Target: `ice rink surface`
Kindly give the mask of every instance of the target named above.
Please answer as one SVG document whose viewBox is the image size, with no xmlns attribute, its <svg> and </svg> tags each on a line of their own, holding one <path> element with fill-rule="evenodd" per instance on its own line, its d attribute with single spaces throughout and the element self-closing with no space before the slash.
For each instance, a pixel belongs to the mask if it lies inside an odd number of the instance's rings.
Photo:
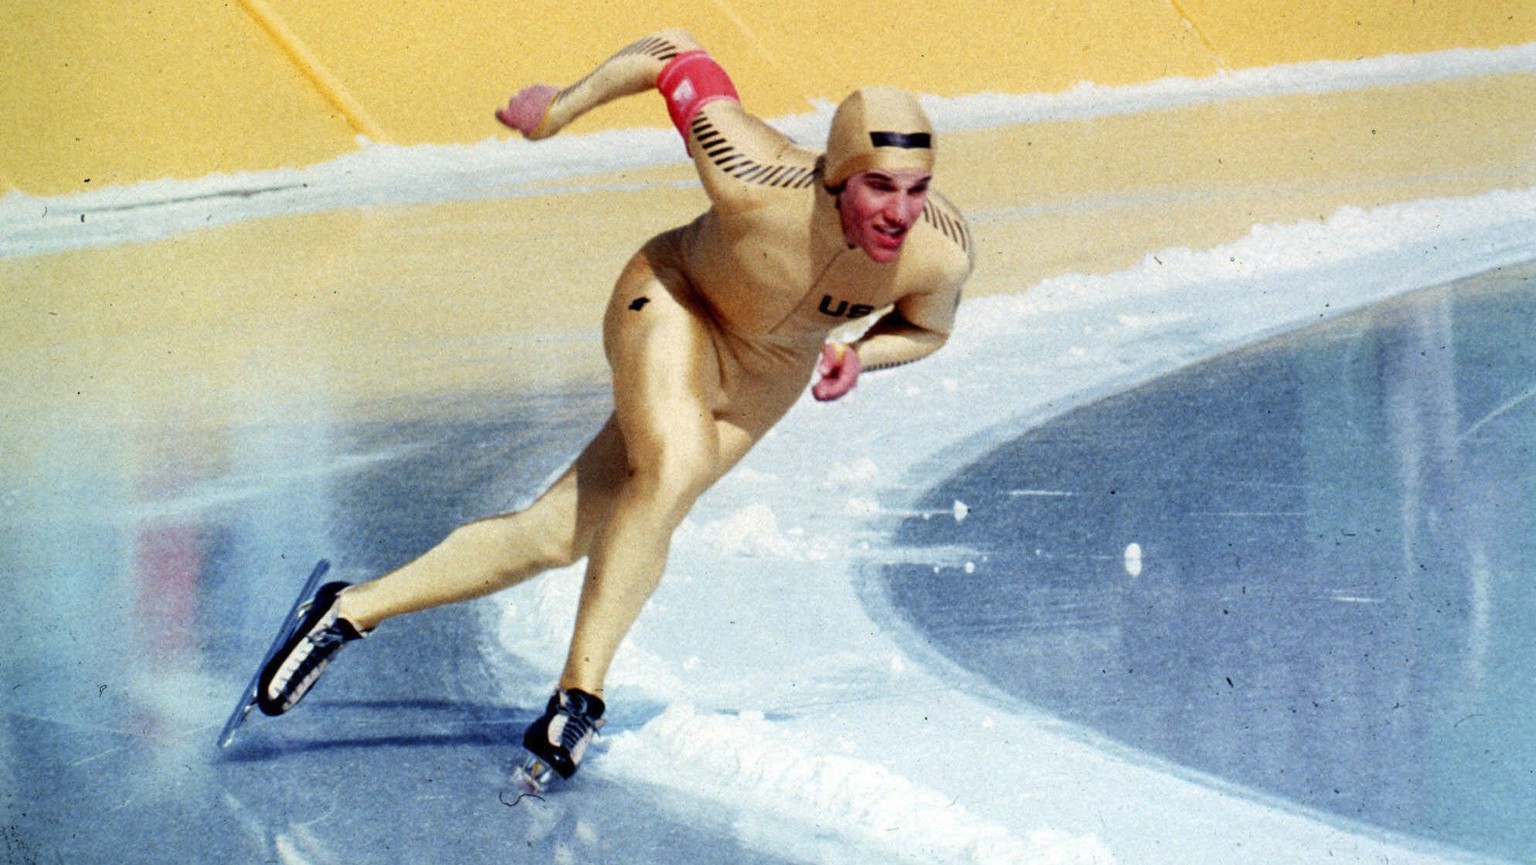
<svg viewBox="0 0 1536 865">
<path fill-rule="evenodd" d="M 966 551 L 964 562 L 894 564 L 881 586 L 911 626 L 952 658 L 1025 701 L 1173 762 L 1338 815 L 1528 861 L 1536 860 L 1536 720 L 1536 662 L 1529 637 L 1535 604 L 1536 352 L 1536 269 L 1528 264 L 1431 289 L 1226 355 L 1032 427 L 934 487 L 896 531 L 897 547 Z M 957 501 L 965 505 L 965 520 L 930 518 Z"/>
<path fill-rule="evenodd" d="M 772 855 L 742 850 L 714 826 L 664 809 L 646 786 L 593 779 L 580 796 L 520 803 L 503 785 L 511 748 L 540 707 L 508 701 L 484 662 L 479 613 L 471 606 L 422 614 L 409 628 L 381 634 L 313 698 L 314 708 L 270 724 L 257 712 L 226 752 L 213 749 L 214 692 L 232 701 L 308 565 L 257 573 L 274 552 L 281 562 L 296 530 L 354 569 L 401 560 L 426 548 L 458 517 L 494 508 L 503 483 L 532 484 L 601 406 L 588 395 L 570 394 L 556 406 L 534 402 L 481 406 L 467 419 L 440 407 L 428 424 L 315 429 L 310 423 L 244 432 L 241 453 L 277 462 L 154 479 L 155 491 L 97 511 L 74 524 L 76 538 L 107 539 L 53 548 L 55 583 L 28 587 L 8 626 L 6 729 L 7 862 L 555 862 L 781 861 Z M 187 471 L 230 442 L 183 441 L 169 465 Z M 124 582 L 109 587 L 92 581 L 96 561 L 123 556 Z M 616 710 L 614 728 L 642 721 L 652 707 Z M 29 527 L 9 524 L 11 538 Z"/>
<path fill-rule="evenodd" d="M 1222 863 L 1532 861 L 1530 663 L 1533 358 L 1529 282 L 1536 257 L 1536 153 L 1526 144 L 1503 165 L 1379 181 L 1414 194 L 1256 225 L 1233 240 L 1166 245 L 1006 284 L 1023 243 L 989 258 L 949 347 L 926 363 L 871 376 L 841 405 L 804 403 L 702 502 L 678 534 L 668 575 L 612 672 L 606 741 L 569 790 L 520 802 L 502 786 L 515 738 L 545 698 L 563 654 L 580 573 L 558 572 L 503 595 L 392 622 L 346 653 L 304 707 L 277 721 L 255 716 L 227 751 L 214 748 L 217 729 L 313 561 L 330 558 L 342 578 L 365 579 L 425 549 L 456 524 L 523 503 L 572 455 L 608 411 L 594 326 L 558 304 L 496 340 L 380 289 L 392 269 L 450 269 L 472 293 L 496 262 L 458 253 L 449 205 L 420 199 L 419 178 L 455 154 L 386 151 L 297 178 L 230 178 L 222 189 L 140 190 L 110 204 L 6 199 L 8 275 L 52 280 L 9 308 L 29 315 L 5 371 L 37 386 L 8 394 L 0 556 L 13 597 L 2 610 L 1 845 L 14 862 L 219 862 Z M 152 247 L 191 263 L 191 287 L 230 298 L 228 321 L 105 291 L 100 324 L 56 340 L 103 261 L 153 282 L 171 271 L 124 266 Z M 261 267 L 293 268 L 302 286 L 255 284 L 272 305 L 250 310 L 188 228 L 242 220 L 292 253 Z M 1139 215 L 1295 197 L 1333 202 L 1337 181 L 1208 192 L 1190 179 L 1128 197 Z M 993 191 L 970 210 L 983 239 L 1027 219 L 1084 220 L 1125 204 L 1100 198 L 1073 209 L 1069 190 L 1043 205 Z M 549 199 L 672 194 L 687 178 L 586 181 L 581 160 L 519 177 Z M 338 208 L 346 227 L 308 259 L 301 212 Z M 1154 103 L 1216 100 L 1196 81 L 1118 95 Z M 203 353 L 174 359 L 186 330 L 211 333 Z M 412 242 L 377 254 L 381 222 Z M 544 201 L 508 180 L 506 195 Z"/>
</svg>

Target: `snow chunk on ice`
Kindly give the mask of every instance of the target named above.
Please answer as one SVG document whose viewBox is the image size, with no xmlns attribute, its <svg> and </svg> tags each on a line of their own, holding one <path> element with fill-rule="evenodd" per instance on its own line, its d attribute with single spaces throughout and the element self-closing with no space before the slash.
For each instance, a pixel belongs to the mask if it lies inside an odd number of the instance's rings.
<svg viewBox="0 0 1536 865">
<path fill-rule="evenodd" d="M 861 518 L 866 518 L 878 515 L 882 511 L 879 503 L 870 499 L 858 497 L 850 497 L 845 502 L 843 512 L 846 516 Z"/>
<path fill-rule="evenodd" d="M 877 481 L 880 475 L 879 467 L 872 459 L 865 457 L 848 464 L 835 464 L 828 471 L 822 486 L 828 488 L 866 487 Z"/>
<path fill-rule="evenodd" d="M 691 544 L 699 541 L 723 555 L 732 555 L 800 561 L 812 561 L 826 558 L 826 554 L 809 543 L 800 529 L 781 530 L 773 509 L 765 503 L 755 503 L 719 520 L 700 525 L 691 521 L 685 522 L 678 536 Z"/>
</svg>

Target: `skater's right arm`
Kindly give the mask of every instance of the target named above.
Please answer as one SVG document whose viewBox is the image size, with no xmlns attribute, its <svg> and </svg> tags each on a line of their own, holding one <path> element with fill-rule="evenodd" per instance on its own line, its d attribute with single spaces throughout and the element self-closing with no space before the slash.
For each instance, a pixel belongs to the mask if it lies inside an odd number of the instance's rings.
<svg viewBox="0 0 1536 865">
<path fill-rule="evenodd" d="M 615 99 L 656 89 L 664 96 L 670 117 L 688 148 L 707 193 L 717 203 L 728 200 L 750 203 L 763 189 L 810 185 L 813 176 L 814 156 L 798 149 L 787 137 L 744 110 L 730 78 L 720 66 L 685 30 L 666 30 L 645 37 L 619 51 L 582 80 L 564 89 L 539 84 L 520 91 L 496 115 L 504 124 L 535 140 L 552 136 L 586 112 Z"/>
<path fill-rule="evenodd" d="M 513 96 L 508 105 L 497 111 L 497 118 L 506 125 L 534 140 L 550 137 L 590 110 L 619 98 L 655 89 L 663 70 L 682 56 L 700 56 L 704 49 L 686 32 L 679 29 L 661 31 L 643 38 L 623 48 L 578 82 L 564 89 L 542 84 L 526 88 Z"/>
</svg>

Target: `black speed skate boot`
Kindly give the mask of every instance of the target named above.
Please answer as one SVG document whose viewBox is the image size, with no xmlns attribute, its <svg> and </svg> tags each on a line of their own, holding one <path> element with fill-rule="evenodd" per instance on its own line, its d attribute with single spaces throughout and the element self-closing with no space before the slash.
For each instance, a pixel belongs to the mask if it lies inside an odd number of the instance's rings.
<svg viewBox="0 0 1536 865">
<path fill-rule="evenodd" d="M 545 713 L 528 727 L 524 734 L 523 745 L 527 753 L 514 773 L 514 780 L 524 792 L 534 794 L 542 792 L 557 780 L 569 779 L 575 774 L 586 752 L 604 723 L 605 704 L 601 698 L 578 689 L 558 689 L 549 700 Z"/>
<path fill-rule="evenodd" d="M 270 716 L 280 715 L 293 708 L 312 688 L 325 668 L 344 644 L 366 636 L 367 632 L 358 630 L 352 623 L 338 615 L 338 594 L 350 584 L 343 582 L 331 582 L 319 588 L 313 598 L 299 608 L 293 629 L 281 647 L 271 658 L 260 673 L 255 701 L 263 713 Z"/>
</svg>

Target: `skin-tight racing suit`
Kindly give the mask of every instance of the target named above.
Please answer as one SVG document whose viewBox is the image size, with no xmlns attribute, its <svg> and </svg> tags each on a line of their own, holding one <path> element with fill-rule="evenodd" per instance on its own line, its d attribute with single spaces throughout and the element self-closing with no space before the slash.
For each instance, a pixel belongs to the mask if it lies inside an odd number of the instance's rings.
<svg viewBox="0 0 1536 865">
<path fill-rule="evenodd" d="M 826 158 L 793 142 L 743 109 L 725 72 L 684 32 L 666 31 L 639 40 L 618 52 L 579 82 L 556 93 L 528 138 L 547 138 L 599 104 L 627 95 L 661 89 L 712 205 L 697 220 L 654 237 L 633 256 L 618 279 L 603 320 L 604 349 L 613 372 L 614 414 L 566 473 L 528 509 L 464 525 L 417 561 L 342 594 L 341 614 L 364 629 L 392 616 L 500 590 L 553 567 L 589 558 L 576 627 L 560 685 L 601 695 L 609 663 L 663 573 L 671 537 L 699 495 L 736 463 L 801 396 L 833 329 L 878 312 L 875 322 L 851 347 L 866 370 L 917 360 L 944 344 L 974 258 L 968 228 L 957 210 L 931 191 L 895 262 L 879 263 L 848 243 L 840 219 L 838 185 L 828 185 Z M 871 130 L 893 159 L 932 156 L 928 134 Z M 881 164 L 874 150 L 838 161 L 856 168 Z M 854 152 L 870 137 L 861 128 L 852 135 Z"/>
</svg>

